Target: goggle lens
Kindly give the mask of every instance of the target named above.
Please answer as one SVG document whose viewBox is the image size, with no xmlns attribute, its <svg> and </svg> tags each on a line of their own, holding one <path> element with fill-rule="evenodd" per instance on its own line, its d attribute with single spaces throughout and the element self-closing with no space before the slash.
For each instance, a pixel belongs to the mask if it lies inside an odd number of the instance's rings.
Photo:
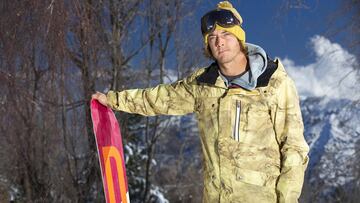
<svg viewBox="0 0 360 203">
<path fill-rule="evenodd" d="M 216 23 L 221 26 L 224 27 L 231 27 L 235 25 L 240 25 L 240 24 L 239 20 L 235 17 L 231 11 L 225 10 L 213 10 L 215 11 L 211 11 L 203 16 L 201 19 L 201 30 L 203 35 L 213 31 L 214 28 Z"/>
</svg>

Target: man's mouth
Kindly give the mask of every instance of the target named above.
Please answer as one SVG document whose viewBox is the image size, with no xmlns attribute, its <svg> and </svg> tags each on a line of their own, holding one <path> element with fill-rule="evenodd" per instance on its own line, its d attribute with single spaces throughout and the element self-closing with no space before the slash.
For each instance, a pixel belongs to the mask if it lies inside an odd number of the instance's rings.
<svg viewBox="0 0 360 203">
<path fill-rule="evenodd" d="M 221 54 L 227 51 L 228 50 L 218 50 L 218 54 Z"/>
</svg>

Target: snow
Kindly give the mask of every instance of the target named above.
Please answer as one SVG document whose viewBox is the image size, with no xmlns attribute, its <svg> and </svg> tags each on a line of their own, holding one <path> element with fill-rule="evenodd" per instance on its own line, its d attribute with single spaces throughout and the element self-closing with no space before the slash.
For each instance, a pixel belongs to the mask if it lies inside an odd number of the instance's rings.
<svg viewBox="0 0 360 203">
<path fill-rule="evenodd" d="M 153 166 L 156 166 L 157 164 L 156 160 L 154 159 L 152 159 L 151 162 Z"/>
<path fill-rule="evenodd" d="M 169 203 L 169 201 L 165 198 L 163 194 L 160 190 L 159 187 L 155 187 L 155 188 L 150 190 L 150 194 L 154 197 L 156 197 L 155 201 L 153 202 L 158 203 Z"/>
<path fill-rule="evenodd" d="M 124 146 L 125 150 L 125 163 L 127 164 L 129 160 L 130 157 L 134 155 L 134 153 L 130 145 L 132 144 L 130 143 L 128 144 L 127 144 Z"/>
<path fill-rule="evenodd" d="M 282 62 L 290 77 L 294 79 L 296 85 L 301 98 L 315 96 L 319 97 L 324 96 L 331 98 L 344 98 L 352 100 L 360 99 L 360 88 L 355 85 L 359 76 L 354 70 L 353 67 L 358 63 L 355 56 L 351 54 L 338 44 L 337 43 L 333 43 L 328 39 L 322 36 L 316 35 L 310 39 L 310 43 L 315 56 L 315 60 L 313 63 L 302 66 L 298 65 L 291 59 L 287 58 L 281 59 Z"/>
</svg>

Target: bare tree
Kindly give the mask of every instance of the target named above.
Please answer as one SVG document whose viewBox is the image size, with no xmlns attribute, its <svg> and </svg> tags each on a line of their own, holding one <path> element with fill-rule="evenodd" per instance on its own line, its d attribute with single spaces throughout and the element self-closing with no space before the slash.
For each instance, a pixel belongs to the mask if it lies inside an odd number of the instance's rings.
<svg viewBox="0 0 360 203">
<path fill-rule="evenodd" d="M 149 72 L 146 87 L 166 80 L 169 67 L 169 54 L 177 55 L 178 76 L 183 76 L 195 61 L 189 59 L 185 52 L 174 53 L 174 43 L 177 26 L 185 15 L 184 2 L 177 1 L 129 1 L 112 0 L 96 1 L 91 0 L 59 1 L 54 0 L 36 1 L 27 0 L 19 2 L 6 0 L 0 2 L 0 104 L 0 112 L 2 116 L 0 120 L 0 163 L 0 196 L 6 201 L 10 199 L 27 202 L 100 202 L 104 201 L 89 108 L 90 95 L 96 90 L 113 89 L 119 90 L 139 84 L 139 78 L 146 78 L 146 75 L 137 74 L 128 67 Z M 141 174 L 146 180 L 141 189 L 142 200 L 151 202 L 150 191 L 153 185 L 152 172 L 152 161 L 155 157 L 156 145 L 165 131 L 168 118 L 158 117 L 149 120 L 126 114 L 118 114 L 123 129 L 124 143 L 128 143 L 148 155 L 146 161 L 142 159 L 128 161 L 145 167 L 141 169 L 129 169 L 130 175 L 135 176 Z M 142 134 L 146 144 L 135 141 L 134 132 Z M 136 123 L 147 124 L 134 130 Z M 133 60 L 137 60 L 147 66 L 136 65 Z M 148 27 L 142 27 L 144 21 L 148 21 Z M 151 54 L 147 56 L 147 50 L 151 50 Z M 186 46 L 181 43 L 185 51 Z"/>
<path fill-rule="evenodd" d="M 93 189 L 101 191 L 101 180 L 99 175 L 98 164 L 88 105 L 90 96 L 95 90 L 95 73 L 99 68 L 99 61 L 103 59 L 102 53 L 106 52 L 108 41 L 101 35 L 107 32 L 102 26 L 105 18 L 101 13 L 109 7 L 109 2 L 96 3 L 91 1 L 58 1 L 51 0 L 40 2 L 27 1 L 19 2 L 1 1 L 1 27 L 0 44 L 1 62 L 2 94 L 1 99 L 4 106 L 0 110 L 7 116 L 2 121 L 2 136 L 7 136 L 2 140 L 5 146 L 12 146 L 1 151 L 15 155 L 5 163 L 5 167 L 1 167 L 1 175 L 6 174 L 7 186 L 14 186 L 19 192 L 14 192 L 21 200 L 32 201 L 38 200 L 45 201 L 88 201 L 93 199 Z M 123 19 L 117 19 L 118 25 Z M 9 175 L 15 171 L 16 175 Z M 84 131 L 88 136 L 83 136 Z M 137 4 L 133 8 L 136 10 Z M 4 108 L 9 106 L 14 108 Z"/>
<path fill-rule="evenodd" d="M 10 146 L 8 153 L 14 155 L 11 160 L 8 160 L 8 166 L 4 172 L 8 174 L 15 173 L 14 179 L 8 181 L 20 187 L 20 193 L 24 194 L 24 200 L 28 201 L 42 198 L 46 199 L 49 195 L 49 166 L 47 165 L 48 159 L 46 155 L 46 145 L 48 129 L 42 122 L 44 118 L 39 113 L 43 113 L 39 102 L 35 101 L 41 97 L 41 84 L 47 82 L 45 75 L 52 68 L 42 61 L 42 56 L 45 56 L 46 45 L 42 42 L 46 40 L 46 27 L 44 26 L 47 22 L 46 13 L 36 13 L 35 10 L 46 10 L 47 5 L 43 2 L 33 2 L 15 3 L 3 2 L 1 8 L 4 13 L 4 17 L 1 22 L 1 30 L 7 30 L 1 37 L 2 57 L 2 71 L 1 76 L 7 82 L 1 85 L 5 86 L 4 94 L 4 104 L 11 107 L 12 112 L 5 108 L 3 110 L 7 116 L 3 123 L 6 127 L 4 136 L 6 136 L 4 142 Z M 16 28 L 12 28 L 13 24 L 17 24 Z M 49 117 L 49 122 L 54 121 Z M 34 21 L 28 21 L 31 17 Z M 40 148 L 36 148 L 32 146 L 40 146 Z M 10 13 L 5 11 L 15 11 Z M 43 131 L 39 131 L 42 127 Z"/>
</svg>

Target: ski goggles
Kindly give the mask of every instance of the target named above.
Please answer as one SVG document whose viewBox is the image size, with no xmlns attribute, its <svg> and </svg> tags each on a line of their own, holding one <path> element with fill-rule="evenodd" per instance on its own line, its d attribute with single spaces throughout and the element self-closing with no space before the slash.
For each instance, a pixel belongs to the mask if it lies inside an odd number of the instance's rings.
<svg viewBox="0 0 360 203">
<path fill-rule="evenodd" d="M 232 27 L 236 25 L 240 26 L 240 22 L 234 15 L 231 11 L 227 10 L 214 10 L 205 14 L 201 19 L 201 30 L 203 35 L 207 34 L 211 32 L 215 29 L 216 24 L 220 25 L 222 27 L 227 28 Z"/>
</svg>

